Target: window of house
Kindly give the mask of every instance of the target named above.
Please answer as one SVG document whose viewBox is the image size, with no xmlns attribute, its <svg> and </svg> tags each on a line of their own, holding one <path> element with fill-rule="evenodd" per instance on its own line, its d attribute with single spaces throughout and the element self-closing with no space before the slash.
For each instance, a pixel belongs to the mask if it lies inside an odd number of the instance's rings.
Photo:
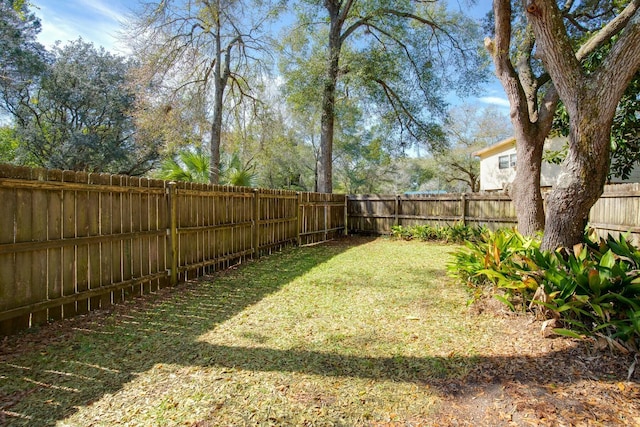
<svg viewBox="0 0 640 427">
<path fill-rule="evenodd" d="M 505 169 L 509 168 L 509 156 L 507 155 L 503 155 L 505 156 L 499 156 L 498 161 L 499 159 L 499 169 Z"/>
<path fill-rule="evenodd" d="M 498 161 L 499 159 L 499 169 L 502 169 L 515 168 L 516 162 L 516 154 L 509 154 L 511 155 L 507 155 L 499 156 Z"/>
</svg>

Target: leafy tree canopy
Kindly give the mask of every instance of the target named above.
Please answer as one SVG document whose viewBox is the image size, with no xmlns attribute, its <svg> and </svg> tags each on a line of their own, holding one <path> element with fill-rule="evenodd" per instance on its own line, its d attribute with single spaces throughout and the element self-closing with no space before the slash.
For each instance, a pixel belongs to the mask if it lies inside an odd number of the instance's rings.
<svg viewBox="0 0 640 427">
<path fill-rule="evenodd" d="M 0 107 L 11 113 L 15 111 L 20 95 L 45 68 L 45 48 L 35 40 L 41 29 L 40 21 L 28 8 L 27 1 L 11 0 L 0 0 L 0 92 L 1 98 Z"/>
<path fill-rule="evenodd" d="M 38 80 L 25 89 L 14 112 L 22 151 L 42 167 L 138 175 L 148 172 L 157 156 L 157 147 L 152 144 L 144 146 L 138 143 L 131 113 L 135 100 L 134 93 L 126 86 L 126 75 L 132 64 L 123 58 L 109 53 L 79 39 L 63 47 L 55 46 L 52 52 L 52 63 Z"/>
</svg>

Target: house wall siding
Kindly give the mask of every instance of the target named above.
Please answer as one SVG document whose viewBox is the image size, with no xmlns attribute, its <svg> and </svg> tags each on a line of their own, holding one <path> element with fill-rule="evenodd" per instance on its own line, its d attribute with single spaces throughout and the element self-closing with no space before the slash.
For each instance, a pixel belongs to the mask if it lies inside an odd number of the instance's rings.
<svg viewBox="0 0 640 427">
<path fill-rule="evenodd" d="M 515 179 L 516 168 L 499 169 L 499 157 L 516 153 L 514 140 L 513 145 L 505 145 L 502 151 L 491 150 L 483 156 L 481 153 L 480 174 L 480 191 L 502 191 L 510 183 Z M 541 172 L 541 178 L 540 183 L 542 187 L 551 187 L 557 184 L 557 180 L 560 175 L 561 169 L 561 165 L 551 164 L 543 161 Z M 560 151 L 565 143 L 566 139 L 562 137 L 556 137 L 545 141 L 545 150 Z M 629 179 L 625 180 L 618 178 L 613 178 L 610 183 L 629 183 L 640 182 L 640 168 L 636 167 L 632 171 Z"/>
</svg>

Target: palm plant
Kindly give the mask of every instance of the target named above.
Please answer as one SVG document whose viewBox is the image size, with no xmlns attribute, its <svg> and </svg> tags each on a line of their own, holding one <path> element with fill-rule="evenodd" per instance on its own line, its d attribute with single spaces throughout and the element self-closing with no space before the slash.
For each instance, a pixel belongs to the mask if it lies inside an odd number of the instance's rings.
<svg viewBox="0 0 640 427">
<path fill-rule="evenodd" d="M 221 181 L 228 185 L 241 186 L 250 187 L 254 185 L 255 177 L 255 165 L 252 165 L 250 160 L 246 165 L 241 160 L 239 154 L 236 152 L 229 156 L 224 156 L 227 157 L 222 163 L 221 172 Z"/>
<path fill-rule="evenodd" d="M 191 150 L 185 149 L 178 152 L 176 156 L 165 159 L 161 164 L 160 169 L 156 175 L 159 179 L 204 183 L 209 183 L 209 155 L 201 149 Z"/>
<path fill-rule="evenodd" d="M 167 180 L 205 183 L 209 183 L 210 175 L 210 155 L 201 149 L 191 150 L 187 148 L 177 153 L 175 157 L 165 159 L 161 164 L 160 170 L 155 174 L 158 178 Z M 239 186 L 244 186 L 249 187 L 253 186 L 255 179 L 254 165 L 250 162 L 243 164 L 237 151 L 235 154 L 224 156 L 225 160 L 221 162 L 220 173 L 220 184 Z"/>
</svg>

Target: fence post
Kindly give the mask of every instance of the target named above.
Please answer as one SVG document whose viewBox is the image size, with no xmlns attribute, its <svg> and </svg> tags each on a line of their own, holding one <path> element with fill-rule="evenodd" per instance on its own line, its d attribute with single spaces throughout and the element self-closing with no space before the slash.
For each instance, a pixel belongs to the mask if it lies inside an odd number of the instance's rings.
<svg viewBox="0 0 640 427">
<path fill-rule="evenodd" d="M 303 222 L 304 212 L 302 192 L 296 192 L 298 205 L 297 208 L 297 246 L 301 246 L 301 237 Z"/>
<path fill-rule="evenodd" d="M 461 210 L 461 221 L 463 226 L 467 225 L 466 224 L 466 210 L 467 204 L 466 193 L 462 193 L 461 196 L 460 200 Z"/>
<path fill-rule="evenodd" d="M 325 194 L 324 196 L 323 194 L 324 202 L 324 241 L 328 241 L 328 215 L 329 203 L 328 199 L 330 199 L 330 195 L 329 194 Z"/>
<path fill-rule="evenodd" d="M 259 207 L 259 190 L 254 188 L 253 192 L 252 209 L 252 254 L 254 258 L 258 258 L 259 244 L 258 240 L 259 232 L 259 218 L 260 216 L 258 211 Z"/>
<path fill-rule="evenodd" d="M 400 195 L 396 195 L 395 197 L 394 206 L 394 225 L 396 226 L 400 225 L 399 222 L 400 201 Z"/>
<path fill-rule="evenodd" d="M 177 233 L 177 186 L 175 182 L 168 182 L 168 199 L 169 221 L 169 244 L 170 280 L 170 285 L 175 286 L 178 282 L 178 276 L 177 272 L 178 266 L 178 256 Z"/>
<path fill-rule="evenodd" d="M 344 217 L 344 230 L 343 232 L 344 236 L 348 236 L 348 219 L 349 221 L 348 212 L 348 208 L 349 196 L 345 194 Z"/>
</svg>

